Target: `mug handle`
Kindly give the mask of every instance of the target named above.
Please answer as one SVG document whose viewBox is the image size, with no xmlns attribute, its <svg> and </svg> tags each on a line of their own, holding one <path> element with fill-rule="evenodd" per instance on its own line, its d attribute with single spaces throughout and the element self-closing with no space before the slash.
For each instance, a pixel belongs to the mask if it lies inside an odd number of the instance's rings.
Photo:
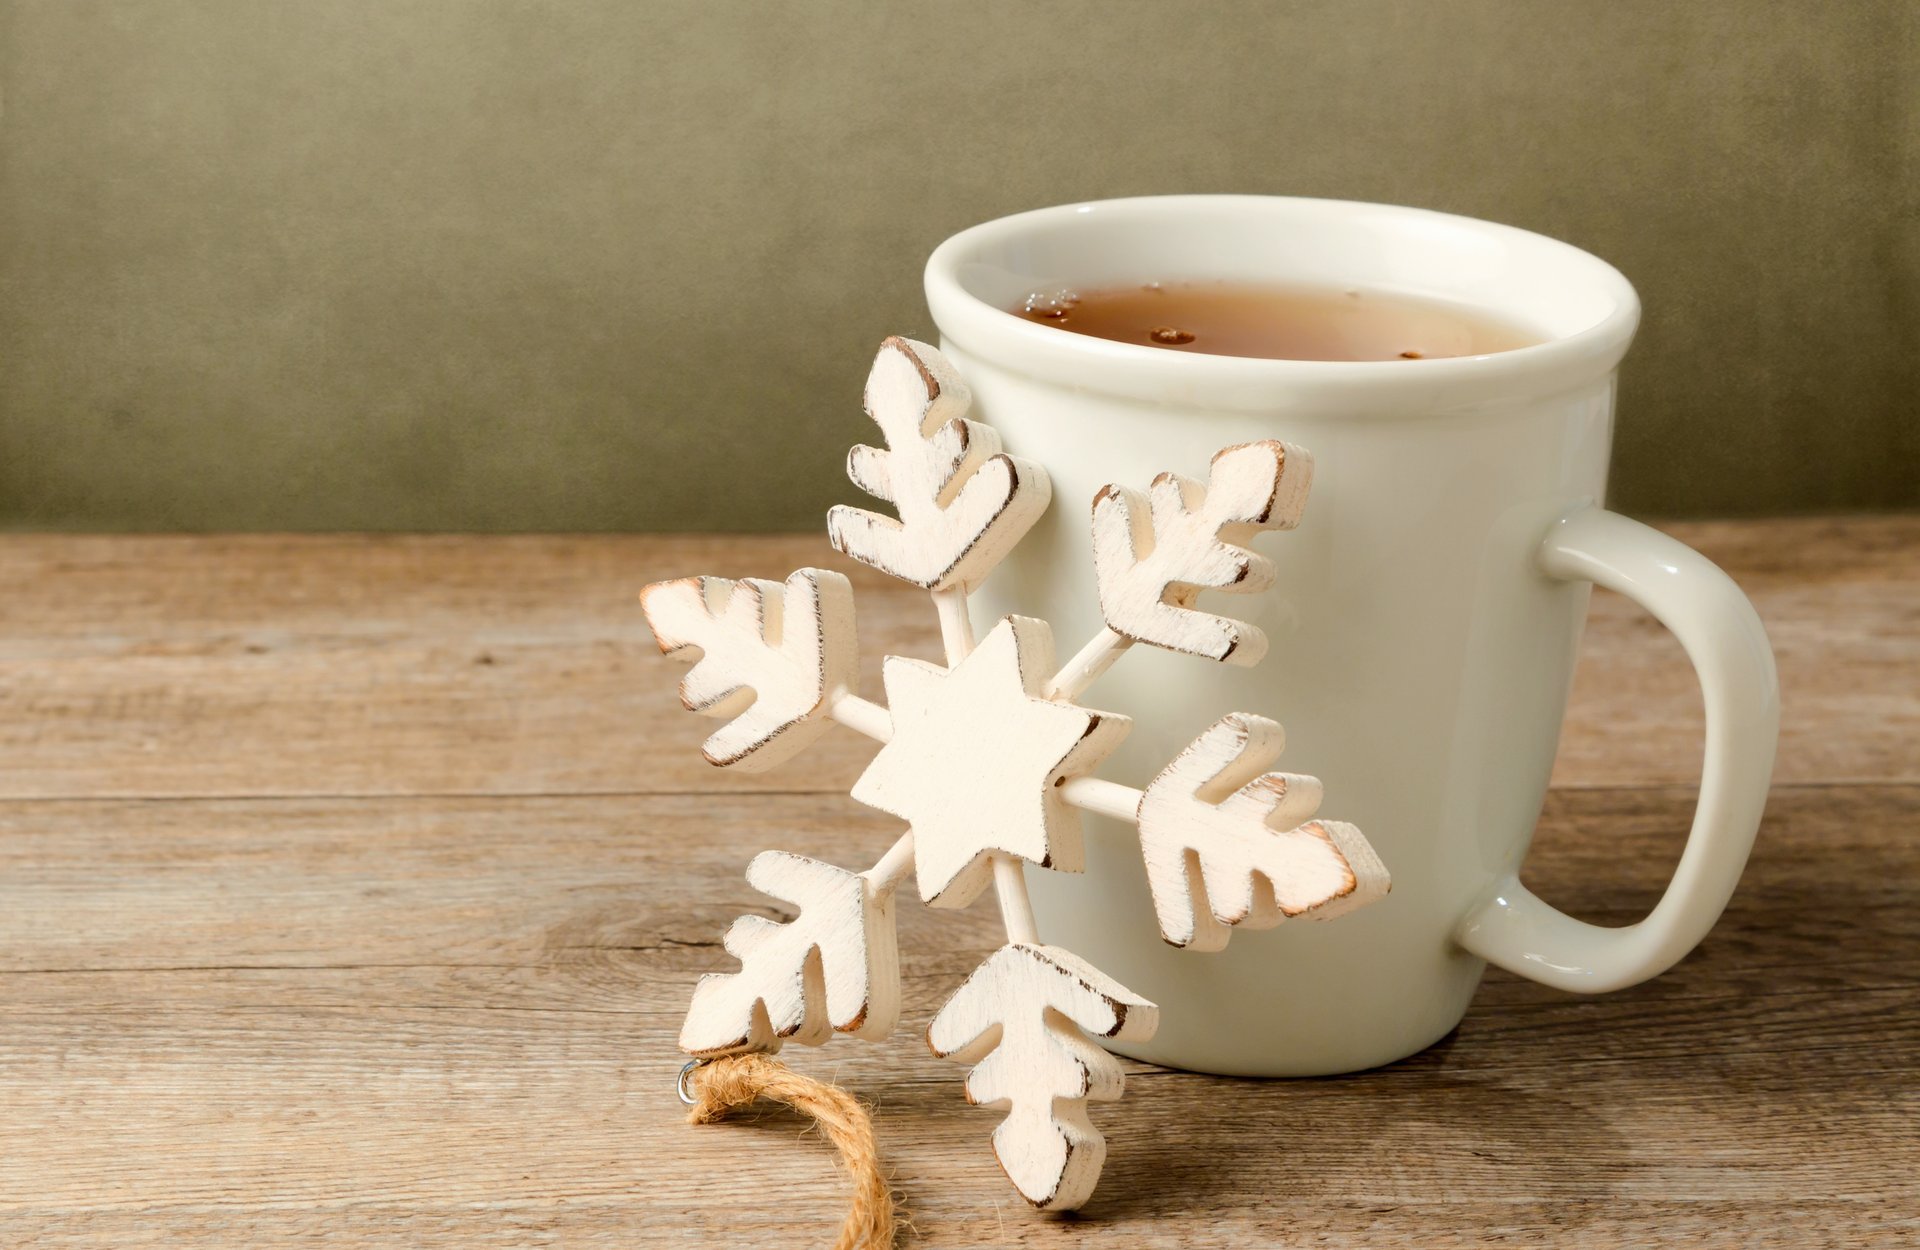
<svg viewBox="0 0 1920 1250">
<path fill-rule="evenodd" d="M 1468 951 L 1521 976 L 1572 992 L 1599 993 L 1628 987 L 1666 971 L 1695 947 L 1723 912 L 1748 858 L 1768 792 L 1779 724 L 1779 692 L 1773 655 L 1757 613 L 1729 576 L 1697 552 L 1652 528 L 1595 506 L 1565 516 L 1551 526 L 1534 554 L 1538 569 L 1556 580 L 1584 579 L 1621 593 L 1648 610 L 1677 636 L 1696 670 L 1706 704 L 1704 765 L 1695 817 L 1680 862 L 1663 897 L 1646 919 L 1615 929 L 1581 922 L 1544 902 L 1521 885 L 1516 872 L 1508 874 L 1456 929 L 1456 941 Z"/>
</svg>

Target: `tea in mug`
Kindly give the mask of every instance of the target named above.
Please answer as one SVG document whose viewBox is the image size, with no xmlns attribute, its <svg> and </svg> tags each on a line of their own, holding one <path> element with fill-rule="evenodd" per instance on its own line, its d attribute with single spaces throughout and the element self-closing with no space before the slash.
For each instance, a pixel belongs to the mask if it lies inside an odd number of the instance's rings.
<svg viewBox="0 0 1920 1250">
<path fill-rule="evenodd" d="M 1534 345 L 1543 337 L 1474 308 L 1402 294 L 1363 289 L 1266 285 L 1229 281 L 1171 281 L 1084 289 L 1066 288 L 1035 292 L 1012 311 L 1030 321 L 1108 340 L 1204 354 L 1306 361 L 1395 361 L 1483 355 Z"/>
</svg>

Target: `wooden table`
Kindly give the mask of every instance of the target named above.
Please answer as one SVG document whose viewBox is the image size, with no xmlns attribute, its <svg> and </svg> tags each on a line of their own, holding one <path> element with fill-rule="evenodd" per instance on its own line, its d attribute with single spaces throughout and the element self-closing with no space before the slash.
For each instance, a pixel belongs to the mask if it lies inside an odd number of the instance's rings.
<svg viewBox="0 0 1920 1250">
<path fill-rule="evenodd" d="M 736 912 L 765 904 L 738 875 L 763 844 L 863 864 L 894 836 L 889 820 L 843 797 L 867 747 L 836 735 L 799 765 L 755 777 L 716 774 L 694 751 L 706 724 L 682 715 L 632 598 L 643 582 L 693 571 L 769 575 L 833 559 L 813 537 L 10 537 L 0 548 L 0 1246 L 474 1247 L 823 1245 L 844 1201 L 832 1153 L 785 1115 L 698 1129 L 681 1124 L 673 1037 L 693 979 L 727 963 L 715 940 Z M 995 939 L 989 908 L 939 920 L 902 908 L 908 1027 L 885 1047 L 845 1041 L 791 1059 L 870 1096 L 904 1202 L 930 1245 L 1912 1244 L 1920 1224 L 1920 517 L 1673 526 L 1749 588 L 1777 646 L 1787 707 L 1774 799 L 1741 892 L 1703 948 L 1658 982 L 1602 998 L 1574 998 L 1495 972 L 1455 1036 L 1394 1068 L 1342 1079 L 1267 1083 L 1213 1079 L 1135 1065 L 1122 1107 L 1097 1110 L 1112 1149 L 1099 1194 L 1076 1220 L 1038 1218 L 1010 1192 L 986 1147 L 993 1118 L 961 1100 L 956 1069 L 929 1056 L 912 1032 Z M 1649 907 L 1675 860 L 1699 759 L 1698 695 L 1675 644 L 1623 600 L 1597 595 L 1571 719 L 1528 877 L 1544 895 L 1598 922 L 1629 922 Z M 868 650 L 934 655 L 925 599 L 853 567 Z"/>
</svg>

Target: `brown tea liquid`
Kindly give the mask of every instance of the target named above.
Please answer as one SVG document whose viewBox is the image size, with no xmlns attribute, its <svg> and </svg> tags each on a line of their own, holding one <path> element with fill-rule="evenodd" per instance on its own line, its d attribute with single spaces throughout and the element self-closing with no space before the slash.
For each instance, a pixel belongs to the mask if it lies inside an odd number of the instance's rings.
<svg viewBox="0 0 1920 1250">
<path fill-rule="evenodd" d="M 1312 361 L 1394 361 L 1480 355 L 1535 345 L 1542 337 L 1474 309 L 1403 295 L 1357 289 L 1275 286 L 1225 281 L 1184 281 L 1085 289 L 1058 289 L 1034 293 L 1012 311 L 1026 319 L 1068 331 L 1120 342 L 1217 355 Z"/>
</svg>

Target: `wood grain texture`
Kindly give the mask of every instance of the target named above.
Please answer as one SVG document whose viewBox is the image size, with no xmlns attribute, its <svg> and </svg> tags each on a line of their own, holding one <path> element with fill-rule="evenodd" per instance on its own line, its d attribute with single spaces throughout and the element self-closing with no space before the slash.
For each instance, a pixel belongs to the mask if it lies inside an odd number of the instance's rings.
<svg viewBox="0 0 1920 1250">
<path fill-rule="evenodd" d="M 827 563 L 855 579 L 868 646 L 938 654 L 926 601 L 797 539 L 14 538 L 0 540 L 0 882 L 0 1245 L 30 1247 L 614 1247 L 814 1245 L 838 1222 L 842 1192 L 831 1152 L 786 1114 L 693 1130 L 680 1122 L 675 1036 L 697 977 L 733 967 L 718 938 L 740 913 L 791 918 L 740 875 L 763 845 L 858 868 L 887 850 L 899 823 L 836 792 L 873 748 L 850 733 L 829 735 L 801 769 L 746 779 L 698 764 L 701 724 L 679 714 L 670 691 L 685 670 L 660 662 L 631 598 L 637 586 L 693 567 L 740 577 Z M 1777 788 L 1742 888 L 1704 946 L 1664 977 L 1623 993 L 1580 999 L 1494 973 L 1459 1031 L 1430 1051 L 1381 1071 L 1312 1082 L 1225 1081 L 1128 1063 L 1125 1104 L 1099 1118 L 1108 1149 L 1101 1188 L 1071 1222 L 1033 1214 L 1006 1184 L 946 1064 L 911 1038 L 1002 937 L 990 907 L 938 915 L 901 907 L 902 1027 L 885 1046 L 844 1039 L 785 1058 L 875 1100 L 881 1143 L 924 1244 L 938 1246 L 1900 1245 L 1920 1237 L 1920 649 L 1920 519 L 1675 527 L 1752 589 L 1780 649 L 1788 712 Z M 1650 652 L 1665 636 L 1600 603 L 1585 644 L 1579 695 L 1527 876 L 1541 896 L 1601 924 L 1639 917 L 1665 886 L 1691 813 L 1691 678 Z"/>
<path fill-rule="evenodd" d="M 890 832 L 834 796 L 496 798 L 10 804 L 3 855 L 7 965 L 0 1042 L 0 1232 L 156 1226 L 182 1244 L 288 1244 L 332 1215 L 396 1244 L 436 1245 L 674 1244 L 683 1237 L 742 1247 L 832 1226 L 838 1191 L 831 1157 L 785 1116 L 694 1131 L 679 1122 L 674 1034 L 696 975 L 728 965 L 714 937 L 739 910 L 783 915 L 739 879 L 743 850 L 773 833 L 806 855 L 871 857 Z M 1546 1237 L 1561 1222 L 1738 1245 L 1793 1227 L 1801 1195 L 1819 1194 L 1829 1229 L 1920 1219 L 1913 1163 L 1920 1149 L 1920 851 L 1905 834 L 1920 817 L 1920 786 L 1782 789 L 1744 890 L 1703 949 L 1664 979 L 1619 995 L 1579 1000 L 1499 975 L 1456 1035 L 1432 1051 L 1378 1073 L 1314 1082 L 1221 1081 L 1130 1064 L 1125 1114 L 1106 1115 L 1106 1177 L 1078 1224 L 1055 1224 L 1026 1214 L 979 1141 L 979 1115 L 954 1096 L 952 1071 L 917 1045 L 844 1042 L 787 1058 L 875 1099 L 882 1145 L 928 1244 L 1231 1245 L 1301 1227 L 1340 1242 L 1477 1243 L 1502 1226 L 1521 1240 Z M 1691 799 L 1678 789 L 1563 792 L 1546 813 L 1535 885 L 1600 920 L 1629 918 L 1657 892 Z M 918 1029 L 1000 937 L 987 907 L 956 915 L 901 912 L 907 1026 Z M 1741 1218 L 1701 1219 L 1716 1204 Z"/>
<path fill-rule="evenodd" d="M 712 726 L 678 713 L 682 667 L 662 661 L 634 597 L 644 585 L 698 570 L 721 577 L 782 576 L 805 565 L 833 569 L 851 578 L 859 606 L 863 688 L 879 689 L 880 654 L 940 655 L 926 596 L 835 554 L 821 538 L 515 537 L 8 537 L 0 543 L 0 582 L 11 589 L 0 609 L 0 797 L 482 793 L 683 792 L 717 784 L 697 745 Z M 845 791 L 873 747 L 853 734 L 832 734 L 809 754 L 808 766 L 718 784 Z"/>
<path fill-rule="evenodd" d="M 838 555 L 818 536 L 141 536 L 8 535 L 0 549 L 0 797 L 680 792 L 711 788 L 845 792 L 874 749 L 853 734 L 831 734 L 809 753 L 806 768 L 718 779 L 697 753 L 701 723 L 672 713 L 683 669 L 662 663 L 633 599 L 640 587 L 696 569 L 724 577 L 779 577 L 810 564 L 847 573 L 856 587 L 864 689 L 879 690 L 881 654 L 942 658 L 927 595 Z M 1753 598 L 1777 651 L 1785 711 L 1776 781 L 1920 780 L 1920 706 L 1913 700 L 1920 516 L 1675 524 L 1664 528 L 1729 569 Z M 1697 778 L 1701 724 L 1694 676 L 1671 637 L 1631 604 L 1597 592 L 1554 783 L 1563 786 L 1691 783 Z"/>
</svg>

